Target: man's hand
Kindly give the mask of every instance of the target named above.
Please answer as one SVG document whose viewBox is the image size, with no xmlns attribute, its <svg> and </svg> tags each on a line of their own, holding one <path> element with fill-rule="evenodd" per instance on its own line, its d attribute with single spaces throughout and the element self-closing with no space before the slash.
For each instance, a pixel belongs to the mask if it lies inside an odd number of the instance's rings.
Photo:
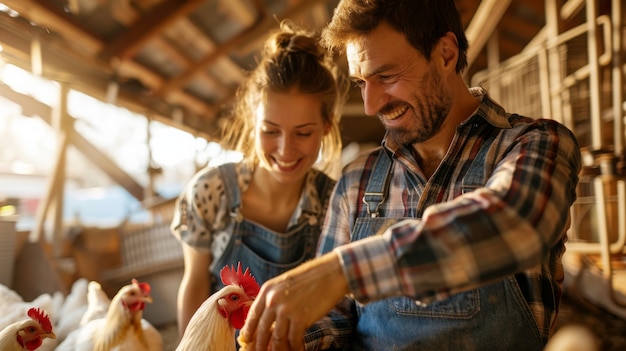
<svg viewBox="0 0 626 351">
<path fill-rule="evenodd" d="M 240 340 L 246 344 L 245 351 L 264 350 L 304 350 L 304 334 L 307 328 L 327 314 L 348 292 L 348 287 L 345 279 L 336 253 L 331 252 L 323 256 L 305 263 L 264 283 L 250 310 L 245 324 L 240 335 Z"/>
</svg>

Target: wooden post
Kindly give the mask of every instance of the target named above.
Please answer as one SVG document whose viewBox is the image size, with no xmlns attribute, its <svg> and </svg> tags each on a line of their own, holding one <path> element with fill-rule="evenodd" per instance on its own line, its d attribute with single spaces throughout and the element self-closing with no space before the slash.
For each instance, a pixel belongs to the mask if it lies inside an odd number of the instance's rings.
<svg viewBox="0 0 626 351">
<path fill-rule="evenodd" d="M 612 28 L 612 46 L 613 52 L 612 57 L 613 61 L 612 66 L 613 100 L 614 138 L 614 149 L 616 156 L 623 156 L 624 150 L 624 96 L 624 74 L 622 65 L 624 50 L 622 42 L 622 0 L 612 0 L 612 12 L 611 16 Z"/>
<path fill-rule="evenodd" d="M 591 145 L 593 150 L 599 150 L 603 148 L 602 129 L 599 80 L 600 80 L 598 57 L 597 32 L 597 12 L 595 0 L 586 0 L 587 44 L 589 64 L 589 86 L 591 126 Z"/>
<path fill-rule="evenodd" d="M 546 27 L 546 31 L 548 54 L 548 67 L 550 87 L 550 95 L 551 105 L 550 114 L 543 117 L 553 119 L 563 123 L 562 112 L 562 103 L 560 94 L 561 76 L 561 68 L 558 47 L 556 43 L 559 33 L 559 19 L 556 0 L 546 0 L 545 7 Z"/>
<path fill-rule="evenodd" d="M 66 154 L 69 141 L 68 135 L 72 132 L 72 127 L 70 118 L 67 112 L 67 99 L 69 88 L 67 83 L 61 83 L 61 94 L 59 108 L 54 111 L 52 125 L 57 133 L 58 137 L 56 159 L 52 174 L 49 177 L 44 196 L 37 210 L 37 219 L 35 227 L 31 233 L 30 240 L 41 243 L 44 239 L 45 225 L 47 217 L 52 212 L 52 234 L 51 239 L 53 247 L 53 252 L 55 256 L 61 256 L 63 221 L 63 199 L 65 180 Z"/>
</svg>

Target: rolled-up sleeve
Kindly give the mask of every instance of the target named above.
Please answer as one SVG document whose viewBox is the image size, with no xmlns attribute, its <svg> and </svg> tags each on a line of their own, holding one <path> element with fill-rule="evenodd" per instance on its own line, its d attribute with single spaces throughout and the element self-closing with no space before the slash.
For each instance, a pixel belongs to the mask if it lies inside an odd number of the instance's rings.
<svg viewBox="0 0 626 351">
<path fill-rule="evenodd" d="M 450 201 L 428 206 L 421 219 L 405 220 L 390 227 L 383 234 L 336 248 L 353 297 L 362 303 L 390 296 L 405 295 L 423 301 L 446 297 L 453 293 L 469 289 L 538 265 L 550 249 L 566 235 L 570 220 L 569 210 L 575 199 L 581 160 L 579 146 L 573 134 L 565 127 L 551 120 L 538 120 L 529 124 L 520 124 L 520 129 L 508 143 L 500 141 L 501 145 L 509 145 L 503 152 L 485 186 L 462 195 Z"/>
</svg>

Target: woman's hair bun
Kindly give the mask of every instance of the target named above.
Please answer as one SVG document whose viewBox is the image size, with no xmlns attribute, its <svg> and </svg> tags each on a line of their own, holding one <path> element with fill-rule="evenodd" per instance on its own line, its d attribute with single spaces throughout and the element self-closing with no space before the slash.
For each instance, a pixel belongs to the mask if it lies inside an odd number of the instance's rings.
<svg viewBox="0 0 626 351">
<path fill-rule="evenodd" d="M 284 52 L 291 53 L 305 53 L 313 56 L 319 60 L 323 61 L 327 52 L 319 45 L 319 40 L 318 36 L 299 28 L 289 20 L 283 20 L 280 25 L 282 30 L 273 35 L 273 40 L 267 40 L 265 49 L 267 55 L 276 55 Z"/>
</svg>

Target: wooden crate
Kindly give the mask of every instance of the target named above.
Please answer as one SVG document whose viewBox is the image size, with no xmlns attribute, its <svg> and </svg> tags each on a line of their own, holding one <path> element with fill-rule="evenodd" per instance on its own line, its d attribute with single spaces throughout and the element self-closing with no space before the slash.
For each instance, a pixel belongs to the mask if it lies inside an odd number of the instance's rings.
<svg viewBox="0 0 626 351">
<path fill-rule="evenodd" d="M 0 216 L 0 284 L 11 288 L 13 284 L 13 279 L 16 255 L 17 241 L 17 233 L 15 227 L 17 216 Z"/>
<path fill-rule="evenodd" d="M 157 225 L 140 228 L 135 228 L 130 231 L 122 231 L 120 251 L 122 265 L 104 270 L 101 275 L 104 286 L 112 287 L 115 291 L 111 292 L 113 294 L 121 287 L 127 284 L 134 278 L 151 285 L 151 294 L 155 303 L 146 306 L 143 317 L 155 326 L 162 325 L 176 321 L 176 302 L 178 289 L 183 271 L 183 259 L 181 243 L 170 233 L 169 223 L 162 223 Z"/>
</svg>

